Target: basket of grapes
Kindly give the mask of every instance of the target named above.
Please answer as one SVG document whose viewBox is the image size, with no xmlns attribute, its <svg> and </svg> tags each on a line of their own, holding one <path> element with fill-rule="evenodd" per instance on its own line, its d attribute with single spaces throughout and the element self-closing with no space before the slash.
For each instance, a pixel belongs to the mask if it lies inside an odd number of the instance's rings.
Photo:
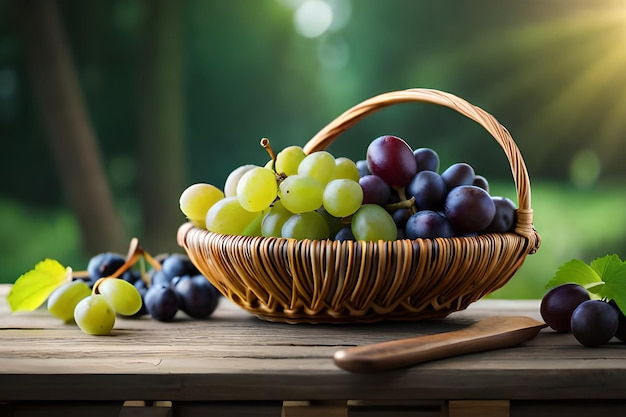
<svg viewBox="0 0 626 417">
<path fill-rule="evenodd" d="M 244 165 L 232 171 L 222 189 L 209 184 L 193 184 L 183 191 L 180 199 L 181 209 L 189 221 L 179 227 L 177 241 L 197 267 L 224 296 L 251 313 L 267 321 L 294 323 L 368 323 L 386 320 L 413 321 L 442 318 L 469 305 L 506 284 L 524 262 L 525 256 L 538 250 L 540 239 L 533 226 L 528 172 L 519 150 L 506 128 L 487 112 L 452 94 L 430 89 L 410 89 L 385 93 L 368 99 L 346 111 L 320 131 L 302 147 L 290 145 L 276 154 L 266 141 L 262 141 L 272 159 L 265 166 Z M 339 135 L 367 116 L 387 106 L 407 102 L 423 102 L 448 107 L 480 124 L 500 144 L 509 162 L 516 190 L 517 204 L 507 198 L 490 195 L 487 181 L 467 163 L 456 163 L 439 173 L 437 152 L 428 148 L 414 149 L 398 136 L 381 136 L 370 142 L 364 160 L 356 162 L 330 154 L 326 149 Z"/>
</svg>

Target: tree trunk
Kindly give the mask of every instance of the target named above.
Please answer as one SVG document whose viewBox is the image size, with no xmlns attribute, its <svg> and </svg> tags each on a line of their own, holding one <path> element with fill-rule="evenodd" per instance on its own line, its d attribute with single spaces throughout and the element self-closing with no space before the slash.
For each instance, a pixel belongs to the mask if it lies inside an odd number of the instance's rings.
<svg viewBox="0 0 626 417">
<path fill-rule="evenodd" d="M 186 167 L 184 154 L 185 144 L 183 84 L 183 2 L 166 0 L 144 1 L 147 13 L 142 35 L 140 86 L 139 155 L 139 174 L 143 227 L 143 239 L 146 249 L 152 252 L 172 252 L 181 250 L 176 243 L 176 230 L 185 220 L 179 208 L 178 201 L 185 185 Z"/>
<path fill-rule="evenodd" d="M 19 32 L 33 88 L 47 132 L 47 136 L 63 189 L 76 216 L 80 227 L 85 253 L 90 255 L 105 251 L 118 251 L 124 253 L 129 243 L 122 222 L 116 210 L 100 157 L 96 136 L 93 130 L 85 107 L 66 34 L 61 24 L 57 0 L 17 0 L 17 5 Z"/>
</svg>

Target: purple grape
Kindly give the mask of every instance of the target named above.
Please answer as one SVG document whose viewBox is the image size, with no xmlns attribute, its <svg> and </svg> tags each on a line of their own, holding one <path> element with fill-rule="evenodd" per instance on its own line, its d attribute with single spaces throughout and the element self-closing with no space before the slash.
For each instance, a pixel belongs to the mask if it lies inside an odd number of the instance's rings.
<svg viewBox="0 0 626 417">
<path fill-rule="evenodd" d="M 88 284 L 93 285 L 99 278 L 110 276 L 115 273 L 118 269 L 124 265 L 125 261 L 125 257 L 119 253 L 109 252 L 101 253 L 94 256 L 89 260 L 87 268 L 90 283 Z"/>
<path fill-rule="evenodd" d="M 419 148 L 413 151 L 416 162 L 417 172 L 425 171 L 426 170 L 430 171 L 437 172 L 439 168 L 439 157 L 437 153 L 432 149 L 428 148 Z"/>
<path fill-rule="evenodd" d="M 164 259 L 162 263 L 162 269 L 161 269 L 166 276 L 171 279 L 177 276 L 190 275 L 196 275 L 200 273 L 195 266 L 191 261 L 187 255 L 179 254 L 172 254 Z"/>
<path fill-rule="evenodd" d="M 571 321 L 571 331 L 575 338 L 584 346 L 593 347 L 602 345 L 607 343 L 615 336 L 619 323 L 619 316 L 617 310 L 607 302 L 599 300 L 587 300 L 578 305 L 572 314 Z"/>
<path fill-rule="evenodd" d="M 472 185 L 474 181 L 475 175 L 474 169 L 470 165 L 466 163 L 455 163 L 447 168 L 441 175 L 448 189 L 451 190 L 457 186 L 466 185 Z"/>
<path fill-rule="evenodd" d="M 429 210 L 422 210 L 412 215 L 408 220 L 405 227 L 405 234 L 408 239 L 447 237 L 452 237 L 454 232 L 450 224 L 446 218 L 439 213 Z"/>
<path fill-rule="evenodd" d="M 447 188 L 445 183 L 439 174 L 433 171 L 426 170 L 418 173 L 409 184 L 406 190 L 408 197 L 414 197 L 416 204 L 419 209 L 437 210 L 442 208 L 445 199 L 447 194 Z"/>
<path fill-rule="evenodd" d="M 174 289 L 179 296 L 181 302 L 180 309 L 192 318 L 201 319 L 206 319 L 215 311 L 219 300 L 217 291 L 209 281 L 203 275 L 196 275 L 194 276 L 184 276 L 175 284 Z"/>
<path fill-rule="evenodd" d="M 516 211 L 517 209 L 513 201 L 505 197 L 494 196 L 492 199 L 496 209 L 494 217 L 492 221 L 483 231 L 485 233 L 504 233 L 513 231 L 516 220 Z"/>
<path fill-rule="evenodd" d="M 489 184 L 487 180 L 484 176 L 480 175 L 475 175 L 472 185 L 474 185 L 484 189 L 484 190 L 488 192 L 490 191 Z"/>
<path fill-rule="evenodd" d="M 338 231 L 334 237 L 334 240 L 339 241 L 354 241 L 355 239 L 354 235 L 350 227 L 348 226 L 349 227 L 344 227 Z"/>
<path fill-rule="evenodd" d="M 392 214 L 392 216 L 395 222 L 399 229 L 403 229 L 405 226 L 408 220 L 412 215 L 411 210 L 407 208 L 396 209 Z"/>
<path fill-rule="evenodd" d="M 571 331 L 571 319 L 573 311 L 582 303 L 590 299 L 588 291 L 583 287 L 577 284 L 567 283 L 553 288 L 546 293 L 542 299 L 540 307 L 540 313 L 544 321 L 554 330 L 558 332 L 566 333 Z"/>
<path fill-rule="evenodd" d="M 371 172 L 369 171 L 368 164 L 366 160 L 358 160 L 356 163 L 357 169 L 360 177 L 366 176 L 367 175 L 371 175 Z"/>
<path fill-rule="evenodd" d="M 179 296 L 171 286 L 167 285 L 152 285 L 145 294 L 144 301 L 148 313 L 155 319 L 161 321 L 172 321 L 181 306 L 181 301 Z"/>
<path fill-rule="evenodd" d="M 377 204 L 383 206 L 387 204 L 391 194 L 391 189 L 388 184 L 383 181 L 380 177 L 371 174 L 363 176 L 359 179 L 359 183 L 363 191 L 363 200 L 362 204 Z"/>
<path fill-rule="evenodd" d="M 386 135 L 378 138 L 371 142 L 367 150 L 367 159 L 369 171 L 373 174 L 379 176 L 388 184 L 392 187 L 406 187 L 417 171 L 417 164 L 411 147 L 403 140 L 395 136 Z"/>
<path fill-rule="evenodd" d="M 495 205 L 490 195 L 484 190 L 478 187 L 471 185 L 464 185 L 456 187 L 449 192 L 444 203 L 444 213 L 457 234 L 478 233 L 487 227 L 493 220 L 496 210 Z"/>
<path fill-rule="evenodd" d="M 615 336 L 617 338 L 623 342 L 626 342 L 626 316 L 617 305 L 614 300 L 610 300 L 609 303 L 611 305 L 617 310 L 618 314 L 618 327 Z"/>
</svg>

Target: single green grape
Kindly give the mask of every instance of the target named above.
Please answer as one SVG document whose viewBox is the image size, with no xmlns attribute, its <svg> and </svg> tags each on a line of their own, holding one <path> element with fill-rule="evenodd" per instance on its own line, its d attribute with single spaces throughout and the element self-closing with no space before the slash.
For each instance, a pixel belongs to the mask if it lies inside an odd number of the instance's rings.
<svg viewBox="0 0 626 417">
<path fill-rule="evenodd" d="M 186 188 L 181 195 L 179 201 L 180 209 L 187 218 L 198 227 L 206 228 L 205 221 L 206 214 L 210 208 L 218 201 L 224 198 L 224 193 L 218 188 L 210 184 L 201 183 L 197 183 Z"/>
<path fill-rule="evenodd" d="M 142 305 L 142 299 L 141 295 L 135 286 L 123 279 L 113 278 L 107 278 L 100 282 L 98 289 L 100 293 L 116 312 L 122 315 L 130 316 L 138 312 Z"/>
<path fill-rule="evenodd" d="M 345 157 L 340 157 L 335 159 L 335 169 L 333 175 L 333 179 L 349 179 L 354 181 L 358 183 L 360 177 L 358 169 L 356 163 L 350 159 Z"/>
<path fill-rule="evenodd" d="M 323 206 L 325 210 L 333 216 L 338 217 L 346 217 L 352 215 L 360 208 L 363 201 L 363 191 L 359 183 L 349 179 L 337 179 L 329 182 L 324 189 L 323 198 Z"/>
<path fill-rule="evenodd" d="M 323 202 L 323 194 L 324 186 L 316 180 L 308 176 L 296 175 L 292 175 L 283 180 L 279 186 L 280 192 L 280 198 L 284 207 L 293 213 L 299 213 L 313 211 L 321 207 Z"/>
<path fill-rule="evenodd" d="M 370 241 L 379 241 L 377 240 L 391 241 L 397 239 L 397 227 L 391 215 L 381 206 L 374 204 L 365 204 L 360 207 L 352 217 L 351 228 L 354 236 L 357 240 Z"/>
<path fill-rule="evenodd" d="M 114 309 L 101 294 L 95 294 L 82 299 L 76 306 L 74 313 L 74 320 L 79 327 L 84 333 L 92 335 L 108 335 L 111 331 L 115 323 L 116 314 Z"/>
<path fill-rule="evenodd" d="M 230 173 L 226 179 L 224 187 L 224 193 L 226 197 L 235 196 L 236 194 L 237 186 L 239 181 L 244 174 L 254 168 L 259 166 L 251 164 L 247 164 L 238 167 Z"/>
<path fill-rule="evenodd" d="M 274 171 L 266 168 L 257 167 L 250 170 L 243 175 L 239 181 L 237 187 L 237 196 L 242 207 L 251 212 L 258 212 L 267 209 L 277 197 L 278 187 Z"/>
<path fill-rule="evenodd" d="M 50 295 L 47 302 L 47 308 L 50 313 L 67 323 L 73 321 L 74 317 L 74 310 L 79 301 L 91 295 L 91 290 L 87 284 L 82 280 L 77 279 L 63 284 L 56 288 Z"/>
<path fill-rule="evenodd" d="M 287 238 L 293 238 L 299 240 L 309 239 L 314 240 L 321 240 L 329 238 L 329 227 L 322 215 L 315 211 L 306 212 L 292 215 L 283 225 L 281 231 L 282 237 Z"/>
<path fill-rule="evenodd" d="M 261 226 L 261 234 L 265 237 L 281 237 L 281 229 L 286 220 L 290 218 L 293 214 L 285 208 L 281 201 L 278 199 L 263 218 Z"/>
<path fill-rule="evenodd" d="M 244 230 L 255 220 L 259 213 L 251 212 L 243 208 L 240 203 L 237 196 L 230 196 L 219 201 L 210 208 L 206 216 L 206 226 L 208 230 L 216 233 L 238 235 L 242 235 Z"/>
<path fill-rule="evenodd" d="M 310 177 L 316 180 L 322 185 L 326 185 L 333 177 L 336 164 L 333 155 L 326 151 L 317 151 L 306 156 L 300 163 L 298 167 L 298 175 Z"/>
<path fill-rule="evenodd" d="M 263 219 L 270 209 L 268 208 L 264 210 L 257 213 L 255 218 L 247 225 L 241 233 L 244 236 L 262 236 L 261 228 Z"/>
<path fill-rule="evenodd" d="M 299 146 L 289 146 L 280 151 L 276 156 L 275 166 L 276 172 L 286 174 L 287 176 L 294 175 L 298 173 L 298 167 L 301 162 L 306 156 L 304 150 Z"/>
</svg>

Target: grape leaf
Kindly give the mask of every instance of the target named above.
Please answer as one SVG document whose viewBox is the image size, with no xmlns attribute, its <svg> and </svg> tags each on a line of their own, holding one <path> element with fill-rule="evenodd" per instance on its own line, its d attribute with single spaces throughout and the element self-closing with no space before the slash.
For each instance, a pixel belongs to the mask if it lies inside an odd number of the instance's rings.
<svg viewBox="0 0 626 417">
<path fill-rule="evenodd" d="M 597 283 L 602 283 L 601 275 L 597 271 L 597 269 L 602 270 L 602 262 L 598 261 L 596 268 L 592 268 L 584 262 L 578 259 L 572 259 L 559 267 L 554 277 L 547 283 L 547 288 L 552 288 L 562 284 L 571 283 L 575 283 L 585 287 L 587 287 Z"/>
<path fill-rule="evenodd" d="M 49 295 L 71 275 L 71 269 L 65 267 L 55 260 L 50 259 L 46 259 L 36 264 L 34 268 L 21 276 L 16 280 L 7 296 L 7 300 L 12 312 L 21 311 L 31 311 L 36 309 L 47 299 Z"/>
<path fill-rule="evenodd" d="M 622 312 L 626 311 L 626 263 L 622 262 L 617 255 L 613 255 L 602 266 L 601 275 L 605 284 L 603 285 L 599 294 L 601 297 L 609 300 L 613 299 Z M 592 262 L 592 268 L 595 268 Z"/>
</svg>

